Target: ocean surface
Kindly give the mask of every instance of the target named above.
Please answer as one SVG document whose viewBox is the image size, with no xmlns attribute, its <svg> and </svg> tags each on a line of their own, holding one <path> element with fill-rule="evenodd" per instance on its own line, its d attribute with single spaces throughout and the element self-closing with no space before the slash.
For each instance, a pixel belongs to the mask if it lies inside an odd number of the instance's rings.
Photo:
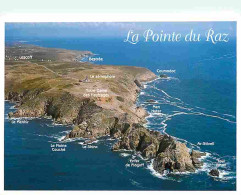
<svg viewBox="0 0 241 195">
<path fill-rule="evenodd" d="M 232 39 L 227 43 L 219 43 L 215 45 L 207 42 L 193 43 L 180 42 L 176 43 L 139 43 L 135 45 L 124 43 L 122 39 L 106 38 L 92 39 L 70 38 L 51 38 L 31 39 L 26 37 L 14 40 L 7 40 L 7 43 L 18 41 L 48 47 L 81 50 L 89 50 L 96 54 L 96 57 L 101 57 L 104 61 L 98 64 L 126 65 L 146 67 L 158 75 L 157 69 L 162 70 L 176 69 L 176 73 L 168 73 L 168 79 L 159 79 L 145 84 L 138 98 L 137 104 L 143 106 L 150 114 L 147 118 L 147 128 L 174 136 L 180 141 L 185 142 L 190 149 L 197 149 L 208 154 L 204 159 L 204 167 L 195 173 L 158 175 L 152 168 L 151 162 L 142 160 L 139 155 L 129 152 L 111 152 L 111 146 L 117 140 L 112 140 L 108 137 L 102 138 L 95 143 L 89 144 L 93 147 L 84 144 L 84 140 L 77 139 L 64 142 L 67 146 L 65 152 L 53 152 L 50 144 L 62 143 L 61 139 L 73 127 L 55 125 L 50 119 L 24 119 L 8 120 L 7 113 L 14 110 L 14 104 L 5 101 L 5 190 L 12 190 L 236 190 L 236 40 Z M 131 159 L 137 159 L 145 166 L 137 167 L 126 167 Z M 209 177 L 208 171 L 217 167 L 220 171 L 220 178 Z M 151 103 L 147 100 L 154 100 L 155 104 Z"/>
</svg>

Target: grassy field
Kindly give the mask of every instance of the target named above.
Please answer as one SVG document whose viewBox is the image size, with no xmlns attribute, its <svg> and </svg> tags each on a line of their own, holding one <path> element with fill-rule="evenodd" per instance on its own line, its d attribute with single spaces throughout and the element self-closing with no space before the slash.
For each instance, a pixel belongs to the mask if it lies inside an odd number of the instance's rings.
<svg viewBox="0 0 241 195">
<path fill-rule="evenodd" d="M 20 94 L 23 98 L 21 107 L 26 108 L 31 106 L 32 108 L 42 106 L 50 99 L 54 99 L 58 102 L 62 102 L 62 106 L 66 108 L 64 101 L 57 101 L 57 99 L 65 97 L 67 93 L 75 100 L 77 104 L 87 98 L 92 100 L 99 106 L 105 109 L 113 110 L 117 113 L 129 113 L 135 117 L 135 102 L 139 88 L 135 83 L 134 80 L 145 81 L 155 78 L 154 73 L 144 68 L 128 66 L 96 65 L 88 63 L 84 63 L 72 60 L 72 56 L 76 51 L 63 50 L 43 48 L 33 46 L 19 47 L 18 46 L 7 48 L 6 53 L 7 56 L 12 56 L 12 58 L 6 58 L 5 63 L 5 98 L 7 98 L 11 92 Z M 14 58 L 14 55 L 18 56 L 20 52 L 21 55 L 41 55 L 36 58 L 26 60 L 22 60 Z M 49 56 L 52 56 L 54 60 L 49 61 Z M 111 75 L 111 78 L 105 78 L 106 75 Z M 58 52 L 58 60 L 54 59 Z M 44 56 L 44 61 L 40 60 Z M 66 56 L 71 56 L 67 60 Z M 34 50 L 34 54 L 30 52 Z"/>
</svg>

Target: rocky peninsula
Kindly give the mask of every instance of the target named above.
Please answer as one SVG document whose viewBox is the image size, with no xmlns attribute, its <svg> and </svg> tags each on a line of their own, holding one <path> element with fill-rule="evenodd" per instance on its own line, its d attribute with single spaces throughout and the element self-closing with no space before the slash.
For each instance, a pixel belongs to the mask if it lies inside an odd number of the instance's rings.
<svg viewBox="0 0 241 195">
<path fill-rule="evenodd" d="M 6 47 L 5 70 L 5 99 L 15 103 L 17 110 L 13 113 L 9 113 L 9 117 L 44 117 L 49 116 L 57 123 L 73 125 L 73 129 L 70 133 L 66 135 L 65 139 L 81 137 L 93 140 L 103 136 L 110 136 L 119 140 L 113 145 L 112 151 L 129 150 L 140 152 L 143 157 L 147 159 L 153 159 L 153 168 L 158 172 L 162 174 L 165 170 L 176 172 L 193 172 L 202 166 L 202 162 L 199 159 L 206 154 L 194 150 L 190 152 L 184 143 L 179 142 L 172 137 L 156 131 L 151 131 L 143 126 L 146 122 L 145 118 L 147 114 L 143 108 L 137 107 L 135 103 L 142 86 L 142 82 L 152 81 L 157 76 L 149 70 L 145 68 L 129 66 L 96 65 L 86 62 L 80 62 L 76 60 L 81 57 L 93 54 L 88 51 L 76 51 L 57 49 L 52 49 L 23 44 Z M 32 59 L 20 57 L 32 55 Z"/>
</svg>

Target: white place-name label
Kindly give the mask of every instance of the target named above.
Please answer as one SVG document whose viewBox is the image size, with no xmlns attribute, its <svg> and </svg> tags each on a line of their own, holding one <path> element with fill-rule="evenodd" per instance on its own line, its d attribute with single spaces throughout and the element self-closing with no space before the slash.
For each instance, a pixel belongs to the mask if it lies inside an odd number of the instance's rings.
<svg viewBox="0 0 241 195">
<path fill-rule="evenodd" d="M 213 142 L 198 142 L 197 145 L 211 146 L 214 146 L 216 144 Z"/>
<path fill-rule="evenodd" d="M 108 93 L 107 89 L 86 89 L 86 93 L 83 94 L 83 97 L 97 97 L 95 98 L 100 97 L 102 97 L 107 98 L 105 97 L 110 97 L 110 95 Z"/>
<path fill-rule="evenodd" d="M 143 167 L 146 165 L 143 163 L 139 161 L 141 160 L 137 159 L 130 159 L 128 163 L 125 164 L 125 167 L 131 167 L 138 168 Z"/>
<path fill-rule="evenodd" d="M 161 113 L 161 109 L 160 106 L 155 105 L 151 106 L 154 108 L 151 110 L 151 113 Z"/>
<path fill-rule="evenodd" d="M 99 147 L 95 145 L 82 145 L 82 148 L 85 149 L 97 149 Z"/>
<path fill-rule="evenodd" d="M 90 75 L 90 78 L 95 79 L 115 79 L 115 75 L 105 74 L 103 75 Z"/>
<path fill-rule="evenodd" d="M 61 144 L 55 143 L 57 144 L 51 144 L 50 146 L 52 151 L 55 152 L 65 152 L 67 147 L 67 145 L 65 144 Z"/>
<path fill-rule="evenodd" d="M 27 56 L 20 56 L 19 59 L 24 60 L 28 60 L 33 58 L 33 56 L 31 55 Z"/>
<path fill-rule="evenodd" d="M 171 69 L 167 70 L 163 70 L 157 69 L 157 73 L 176 73 L 176 70 Z"/>
<path fill-rule="evenodd" d="M 103 62 L 105 60 L 103 58 L 99 57 L 90 57 L 88 58 L 89 62 Z"/>
</svg>

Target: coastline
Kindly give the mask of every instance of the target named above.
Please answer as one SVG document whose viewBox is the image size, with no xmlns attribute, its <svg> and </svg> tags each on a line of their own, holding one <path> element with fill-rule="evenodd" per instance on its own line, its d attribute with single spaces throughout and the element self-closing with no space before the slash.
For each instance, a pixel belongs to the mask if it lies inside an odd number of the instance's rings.
<svg viewBox="0 0 241 195">
<path fill-rule="evenodd" d="M 111 103 L 117 107 L 111 107 L 105 105 L 102 100 L 100 101 L 93 99 L 78 99 L 76 95 L 76 88 L 80 85 L 86 86 L 82 82 L 75 86 L 68 84 L 66 85 L 74 88 L 73 92 L 69 87 L 57 88 L 63 92 L 51 93 L 46 96 L 46 88 L 37 90 L 35 86 L 28 85 L 28 79 L 25 87 L 16 83 L 13 79 L 17 75 L 15 70 L 20 71 L 35 71 L 36 67 L 28 61 L 24 70 L 14 66 L 6 65 L 11 68 L 7 70 L 7 93 L 5 90 L 5 99 L 11 100 L 17 102 L 22 102 L 17 107 L 18 110 L 14 113 L 9 114 L 9 117 L 38 116 L 50 115 L 55 122 L 65 124 L 71 124 L 75 125 L 73 129 L 64 139 L 82 137 L 95 141 L 99 137 L 109 135 L 114 138 L 121 138 L 113 147 L 113 151 L 124 150 L 122 149 L 140 152 L 142 153 L 142 157 L 150 159 L 155 157 L 155 164 L 154 168 L 157 172 L 162 173 L 166 170 L 173 172 L 185 172 L 190 171 L 195 172 L 196 169 L 201 167 L 203 163 L 198 160 L 204 153 L 189 151 L 185 144 L 178 142 L 168 135 L 163 135 L 159 132 L 150 131 L 144 127 L 146 115 L 146 111 L 140 107 L 136 107 L 136 100 L 141 90 L 142 86 L 139 82 L 151 82 L 157 78 L 155 74 L 146 69 L 136 67 L 124 66 L 120 67 L 116 66 L 110 72 L 116 71 L 119 67 L 119 72 L 127 75 L 121 76 L 119 81 L 113 83 L 114 86 L 117 85 L 115 93 L 119 94 L 115 97 L 120 97 L 119 87 L 128 86 L 123 88 L 123 97 L 128 98 L 123 102 L 123 98 L 118 98 Z M 65 81 L 74 82 L 68 77 L 75 76 L 75 72 L 71 72 L 69 76 L 56 76 L 46 70 L 39 76 L 35 78 L 43 83 L 42 79 L 43 75 L 47 75 L 46 82 L 51 79 L 55 82 L 62 79 Z M 101 66 L 105 72 L 113 66 Z M 99 68 L 98 65 L 91 65 L 91 69 Z M 84 67 L 89 72 L 89 64 Z M 125 78 L 125 82 L 120 85 L 121 80 Z M 26 77 L 27 78 L 34 72 L 30 72 Z M 39 70 L 43 71 L 42 67 L 38 66 Z M 119 110 L 124 105 L 126 108 Z M 63 67 L 61 71 L 66 71 Z M 113 112 L 113 108 L 118 109 Z M 105 82 L 102 85 L 107 86 Z M 19 87 L 22 88 L 19 93 Z M 125 90 L 131 88 L 131 91 Z M 81 105 L 79 108 L 75 105 Z M 48 65 L 52 68 L 51 64 Z M 11 85 L 8 85 L 10 81 Z"/>
</svg>

